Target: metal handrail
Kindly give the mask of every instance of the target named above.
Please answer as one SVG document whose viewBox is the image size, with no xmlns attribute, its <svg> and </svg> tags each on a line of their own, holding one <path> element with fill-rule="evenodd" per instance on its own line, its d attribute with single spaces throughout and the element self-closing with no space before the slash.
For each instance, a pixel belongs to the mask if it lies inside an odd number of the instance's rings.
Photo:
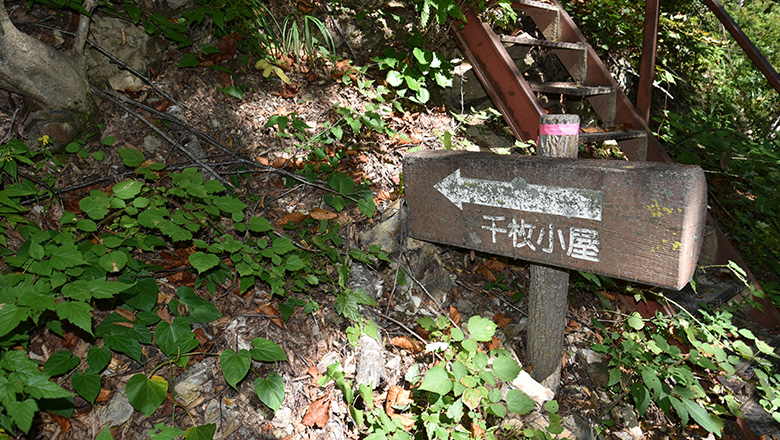
<svg viewBox="0 0 780 440">
<path fill-rule="evenodd" d="M 655 62 L 657 50 L 658 19 L 660 12 L 660 0 L 647 0 L 642 56 L 640 67 L 640 77 L 636 109 L 644 117 L 646 122 L 649 121 Z M 780 75 L 736 23 L 730 15 L 717 0 L 704 0 L 705 4 L 715 15 L 737 42 L 753 63 L 766 78 L 775 90 L 780 94 Z"/>
</svg>

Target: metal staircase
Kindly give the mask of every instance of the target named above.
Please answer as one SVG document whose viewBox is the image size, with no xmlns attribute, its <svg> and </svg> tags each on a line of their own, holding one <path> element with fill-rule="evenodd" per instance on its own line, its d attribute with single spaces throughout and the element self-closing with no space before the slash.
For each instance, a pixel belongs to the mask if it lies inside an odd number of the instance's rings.
<svg viewBox="0 0 780 440">
<path fill-rule="evenodd" d="M 514 0 L 513 8 L 533 21 L 536 28 L 532 31 L 543 38 L 507 35 L 499 36 L 486 24 L 481 22 L 472 11 L 467 11 L 467 23 L 455 33 L 455 38 L 486 90 L 517 138 L 524 140 L 535 139 L 538 135 L 539 116 L 549 111 L 538 99 L 544 95 L 548 97 L 548 102 L 556 102 L 555 97 L 584 98 L 598 119 L 598 128 L 584 130 L 580 137 L 581 142 L 599 142 L 614 140 L 630 160 L 672 161 L 653 136 L 648 127 L 571 19 L 555 0 L 549 3 L 531 0 Z M 533 81 L 523 75 L 515 62 L 533 48 L 543 49 L 555 56 L 568 74 L 566 81 Z"/>
</svg>

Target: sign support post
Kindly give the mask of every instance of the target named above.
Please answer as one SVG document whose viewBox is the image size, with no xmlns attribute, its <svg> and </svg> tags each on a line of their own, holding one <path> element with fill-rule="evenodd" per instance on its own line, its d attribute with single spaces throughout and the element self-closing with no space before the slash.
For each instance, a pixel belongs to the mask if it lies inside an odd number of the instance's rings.
<svg viewBox="0 0 780 440">
<path fill-rule="evenodd" d="M 526 337 L 528 362 L 532 367 L 531 373 L 532 377 L 557 394 L 562 366 L 562 358 L 564 350 L 564 336 L 568 306 L 567 297 L 568 293 L 569 271 L 533 264 L 530 268 L 530 277 L 527 336 Z M 539 156 L 573 158 L 577 158 L 580 121 L 579 115 L 542 115 L 540 123 L 540 134 L 536 150 Z"/>
</svg>

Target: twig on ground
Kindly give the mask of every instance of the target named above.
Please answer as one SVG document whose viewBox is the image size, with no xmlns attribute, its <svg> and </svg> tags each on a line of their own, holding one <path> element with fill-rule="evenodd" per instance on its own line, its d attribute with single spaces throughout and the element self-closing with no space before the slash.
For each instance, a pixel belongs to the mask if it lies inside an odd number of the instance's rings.
<svg viewBox="0 0 780 440">
<path fill-rule="evenodd" d="M 175 140 L 144 117 L 128 107 L 124 102 L 123 97 L 112 92 L 104 92 L 93 86 L 92 90 L 102 96 L 107 98 L 148 126 L 173 146 L 186 155 L 191 160 L 196 163 L 202 168 L 210 173 L 226 187 L 235 188 L 230 182 L 217 172 L 209 165 L 203 161 L 185 147 Z"/>
</svg>

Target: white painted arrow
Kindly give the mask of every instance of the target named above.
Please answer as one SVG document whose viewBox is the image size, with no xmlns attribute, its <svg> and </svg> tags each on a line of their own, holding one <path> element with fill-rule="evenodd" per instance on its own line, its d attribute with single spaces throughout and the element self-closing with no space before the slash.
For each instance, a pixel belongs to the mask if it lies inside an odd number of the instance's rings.
<svg viewBox="0 0 780 440">
<path fill-rule="evenodd" d="M 460 168 L 433 186 L 462 211 L 463 203 L 467 203 L 523 211 L 594 220 L 600 221 L 602 216 L 603 192 L 597 190 L 538 185 L 529 184 L 523 179 L 518 177 L 509 182 L 465 178 L 461 177 Z"/>
</svg>

